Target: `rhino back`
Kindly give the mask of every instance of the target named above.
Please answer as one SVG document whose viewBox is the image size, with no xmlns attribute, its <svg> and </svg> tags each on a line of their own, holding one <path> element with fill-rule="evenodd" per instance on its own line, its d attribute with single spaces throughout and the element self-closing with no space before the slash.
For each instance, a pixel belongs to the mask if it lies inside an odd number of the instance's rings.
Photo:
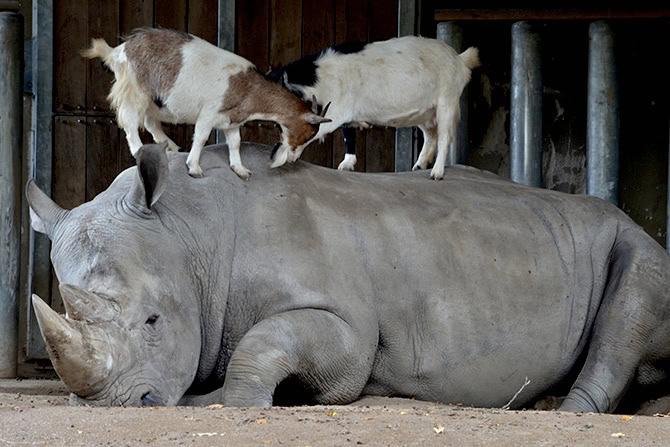
<svg viewBox="0 0 670 447">
<path fill-rule="evenodd" d="M 228 169 L 224 150 L 212 146 L 203 152 L 204 179 L 189 178 L 180 153 L 171 160 L 170 203 L 183 201 L 202 211 L 204 219 L 218 219 L 234 226 L 235 252 L 230 277 L 226 330 L 233 332 L 229 339 L 238 340 L 253 323 L 277 312 L 306 307 L 328 309 L 377 341 L 378 347 L 367 391 L 377 394 L 398 394 L 434 400 L 465 401 L 480 405 L 502 405 L 518 390 L 526 376 L 532 379 L 527 395 L 535 395 L 569 373 L 585 345 L 599 305 L 607 272 L 608 257 L 620 226 L 634 226 L 622 213 L 600 200 L 523 187 L 470 168 L 448 168 L 442 182 L 429 182 L 425 173 L 381 174 L 342 173 L 300 162 L 271 171 L 267 151 L 243 143 L 242 154 L 255 176 L 246 183 Z"/>
</svg>

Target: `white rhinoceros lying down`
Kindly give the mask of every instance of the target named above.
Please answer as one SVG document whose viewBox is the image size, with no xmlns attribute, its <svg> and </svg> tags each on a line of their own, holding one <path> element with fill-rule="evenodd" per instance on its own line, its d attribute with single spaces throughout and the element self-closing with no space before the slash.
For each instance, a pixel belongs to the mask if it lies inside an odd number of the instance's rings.
<svg viewBox="0 0 670 447">
<path fill-rule="evenodd" d="M 136 168 L 125 170 L 102 195 L 68 212 L 58 207 L 31 182 L 27 188 L 34 228 L 47 234 L 53 242 L 51 255 L 60 283 L 67 316 L 59 316 L 37 297 L 32 299 L 53 364 L 66 385 L 84 403 L 108 405 L 160 405 L 220 403 L 235 406 L 267 406 L 281 402 L 348 403 L 363 394 L 410 396 L 425 400 L 497 407 L 506 404 L 527 378 L 531 381 L 511 405 L 518 408 L 566 384 L 571 388 L 561 410 L 612 412 L 624 397 L 640 398 L 668 386 L 670 359 L 670 257 L 620 210 L 598 199 L 524 187 L 471 168 L 449 168 L 442 182 L 428 182 L 421 173 L 385 174 L 342 173 L 303 163 L 271 171 L 267 148 L 246 143 L 244 150 L 255 173 L 253 182 L 242 182 L 228 167 L 223 145 L 203 152 L 204 179 L 189 177 L 182 152 L 168 160 L 162 146 L 143 146 Z"/>
</svg>

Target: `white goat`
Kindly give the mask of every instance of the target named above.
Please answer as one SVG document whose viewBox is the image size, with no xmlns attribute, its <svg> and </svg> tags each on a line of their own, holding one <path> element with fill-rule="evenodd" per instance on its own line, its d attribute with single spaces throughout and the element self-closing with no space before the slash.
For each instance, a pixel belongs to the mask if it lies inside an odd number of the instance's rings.
<svg viewBox="0 0 670 447">
<path fill-rule="evenodd" d="M 161 122 L 196 124 L 193 142 L 187 161 L 190 176 L 201 177 L 203 173 L 199 163 L 200 153 L 213 128 L 223 129 L 229 149 L 230 166 L 242 179 L 248 179 L 250 172 L 242 164 L 239 153 L 240 139 L 240 126 L 250 120 L 265 120 L 277 122 L 282 128 L 282 148 L 293 149 L 306 143 L 317 133 L 319 124 L 330 121 L 313 113 L 305 104 L 283 87 L 265 78 L 250 61 L 215 46 L 193 35 L 164 29 L 146 29 L 136 30 L 124 43 L 112 49 L 103 39 L 93 39 L 91 47 L 81 53 L 88 58 L 99 57 L 114 72 L 116 80 L 108 97 L 117 115 L 117 122 L 125 131 L 131 153 L 135 155 L 142 145 L 138 129 L 144 127 L 150 132 L 157 143 L 166 142 L 172 152 L 179 148 L 163 131 Z"/>
<path fill-rule="evenodd" d="M 431 172 L 432 179 L 442 179 L 449 144 L 454 140 L 455 129 L 460 117 L 459 99 L 471 76 L 471 70 L 479 65 L 478 49 L 472 47 L 460 54 L 443 42 L 433 39 L 410 36 L 366 44 L 348 44 L 332 47 L 289 64 L 273 74 L 274 78 L 305 99 L 317 98 L 324 103 L 332 102 L 328 115 L 332 122 L 322 125 L 312 141 L 319 139 L 344 125 L 347 154 L 337 169 L 352 170 L 357 159 L 346 129 L 349 125 L 365 127 L 369 124 L 396 127 L 418 126 L 424 134 L 424 144 L 414 169 L 425 169 L 434 158 L 437 143 L 437 159 Z M 296 160 L 311 141 L 290 152 L 285 146 L 275 154 L 273 168 Z"/>
</svg>

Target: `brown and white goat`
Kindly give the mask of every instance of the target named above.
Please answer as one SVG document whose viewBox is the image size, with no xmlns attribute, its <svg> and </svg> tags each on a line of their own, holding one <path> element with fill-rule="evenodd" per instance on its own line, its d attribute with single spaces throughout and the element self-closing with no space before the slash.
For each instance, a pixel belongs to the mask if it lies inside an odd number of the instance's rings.
<svg viewBox="0 0 670 447">
<path fill-rule="evenodd" d="M 285 88 L 265 78 L 250 61 L 215 46 L 193 35 L 172 30 L 146 28 L 135 31 L 125 42 L 112 49 L 103 39 L 93 39 L 91 47 L 81 53 L 87 58 L 99 58 L 115 73 L 115 80 L 108 98 L 117 115 L 117 122 L 125 131 L 131 153 L 135 155 L 142 145 L 138 130 L 143 127 L 150 131 L 156 143 L 167 142 L 170 151 L 176 151 L 179 147 L 162 131 L 161 122 L 196 124 L 191 150 L 187 160 L 190 175 L 197 177 L 204 176 L 199 161 L 201 151 L 212 129 L 223 129 L 229 150 L 230 166 L 242 179 L 248 179 L 251 173 L 242 164 L 239 153 L 240 141 L 240 126 L 250 120 L 265 120 L 277 122 L 282 129 L 282 148 L 294 149 L 308 142 L 317 132 L 321 123 L 330 121 L 312 112 L 306 104 Z"/>
</svg>

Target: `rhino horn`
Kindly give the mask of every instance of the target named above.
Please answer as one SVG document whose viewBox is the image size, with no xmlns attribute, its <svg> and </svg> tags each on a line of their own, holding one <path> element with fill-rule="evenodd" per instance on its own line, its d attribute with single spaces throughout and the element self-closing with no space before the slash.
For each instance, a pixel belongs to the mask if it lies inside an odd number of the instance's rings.
<svg viewBox="0 0 670 447">
<path fill-rule="evenodd" d="M 80 396 L 85 397 L 93 394 L 100 388 L 99 383 L 105 379 L 109 371 L 109 363 L 106 359 L 112 357 L 105 354 L 102 344 L 94 343 L 89 338 L 85 340 L 81 328 L 83 323 L 65 318 L 56 313 L 38 296 L 33 293 L 32 302 L 42 335 L 46 343 L 50 358 L 56 371 L 70 391 Z"/>
<path fill-rule="evenodd" d="M 58 222 L 64 218 L 68 211 L 60 207 L 36 185 L 35 181 L 31 179 L 26 186 L 26 197 L 29 204 L 31 226 L 36 231 L 45 234 L 51 238 L 55 227 Z"/>
<path fill-rule="evenodd" d="M 117 313 L 117 309 L 112 301 L 74 285 L 61 283 L 59 288 L 65 309 L 67 317 L 74 320 L 90 322 L 99 321 L 111 321 Z"/>
</svg>

